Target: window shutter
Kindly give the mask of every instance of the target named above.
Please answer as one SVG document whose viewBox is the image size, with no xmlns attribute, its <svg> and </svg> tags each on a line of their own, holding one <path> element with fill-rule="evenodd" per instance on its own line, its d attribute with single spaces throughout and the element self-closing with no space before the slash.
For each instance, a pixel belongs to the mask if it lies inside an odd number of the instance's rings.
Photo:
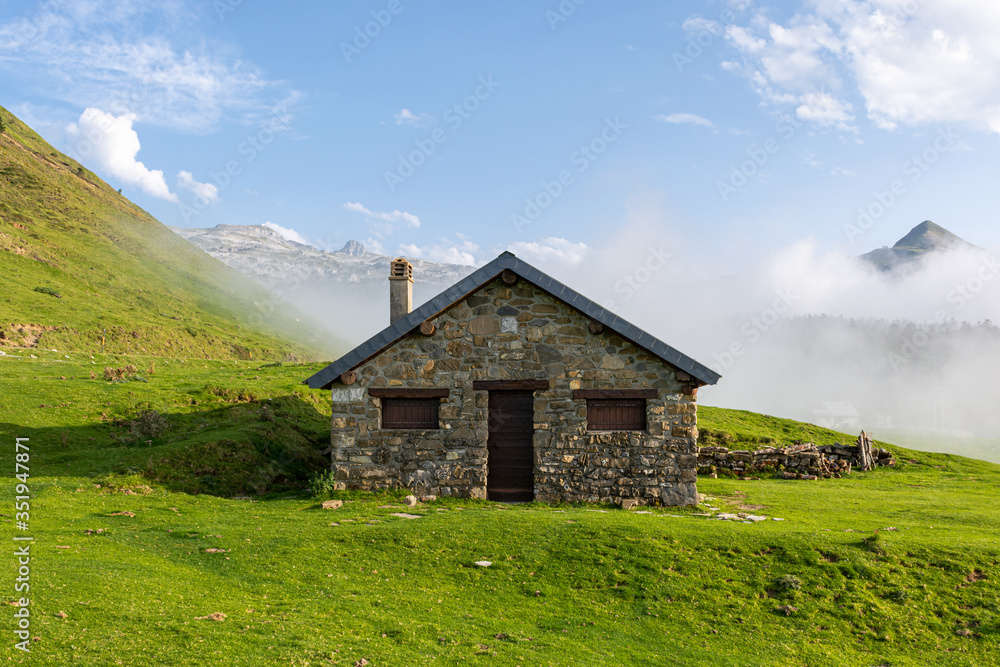
<svg viewBox="0 0 1000 667">
<path fill-rule="evenodd" d="M 587 399 L 587 408 L 588 430 L 595 431 L 646 431 L 646 400 L 642 398 L 616 398 L 614 399 Z"/>
<path fill-rule="evenodd" d="M 382 429 L 439 429 L 439 418 L 438 413 L 440 402 L 440 398 L 382 398 Z"/>
</svg>

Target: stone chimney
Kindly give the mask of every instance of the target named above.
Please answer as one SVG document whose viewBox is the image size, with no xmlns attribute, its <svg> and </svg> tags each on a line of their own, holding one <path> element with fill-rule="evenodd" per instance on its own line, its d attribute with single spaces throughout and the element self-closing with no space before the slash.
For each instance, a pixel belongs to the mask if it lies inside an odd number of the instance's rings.
<svg viewBox="0 0 1000 667">
<path fill-rule="evenodd" d="M 389 281 L 390 281 L 390 325 L 409 314 L 412 309 L 413 266 L 404 258 L 400 257 L 391 262 Z"/>
</svg>

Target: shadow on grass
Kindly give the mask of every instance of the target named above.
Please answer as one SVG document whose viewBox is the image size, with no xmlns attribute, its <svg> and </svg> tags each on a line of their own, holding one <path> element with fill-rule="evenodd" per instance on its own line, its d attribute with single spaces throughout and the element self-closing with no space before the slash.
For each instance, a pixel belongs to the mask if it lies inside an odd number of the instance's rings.
<svg viewBox="0 0 1000 667">
<path fill-rule="evenodd" d="M 32 476 L 65 476 L 140 475 L 173 491 L 224 496 L 300 491 L 307 487 L 311 475 L 328 469 L 329 418 L 300 397 L 290 395 L 267 399 L 245 401 L 236 399 L 210 409 L 164 414 L 144 409 L 118 419 L 77 426 L 37 427 L 0 423 L 0 434 L 13 443 L 14 438 L 28 438 Z"/>
</svg>

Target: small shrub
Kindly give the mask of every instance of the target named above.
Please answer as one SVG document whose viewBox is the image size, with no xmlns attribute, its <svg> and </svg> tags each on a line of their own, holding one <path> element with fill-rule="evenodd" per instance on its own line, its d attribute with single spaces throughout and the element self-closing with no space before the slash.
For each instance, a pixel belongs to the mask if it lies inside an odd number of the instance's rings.
<svg viewBox="0 0 1000 667">
<path fill-rule="evenodd" d="M 105 367 L 103 372 L 105 380 L 113 382 L 121 382 L 136 375 L 138 368 L 131 364 L 129 364 L 120 368 L 109 367 Z"/>
<path fill-rule="evenodd" d="M 887 595 L 888 599 L 889 599 L 895 602 L 902 603 L 906 602 L 909 596 L 908 592 L 902 589 L 898 589 L 891 592 Z"/>
<path fill-rule="evenodd" d="M 797 576 L 788 574 L 790 575 L 785 575 L 775 580 L 774 585 L 777 590 L 784 593 L 788 593 L 796 590 L 800 590 L 802 585 L 801 581 Z"/>
<path fill-rule="evenodd" d="M 35 287 L 34 291 L 41 293 L 46 294 L 53 296 L 57 298 L 62 298 L 61 294 L 60 294 L 53 289 L 48 287 Z"/>
<path fill-rule="evenodd" d="M 5 122 L 1 116 L 0 118 L 0 134 L 2 134 L 6 132 L 7 128 L 7 126 Z"/>
<path fill-rule="evenodd" d="M 862 538 L 861 545 L 863 549 L 877 555 L 885 555 L 885 544 L 881 539 L 879 532 L 876 530 L 871 537 Z"/>
<path fill-rule="evenodd" d="M 127 429 L 127 435 L 134 439 L 157 437 L 169 429 L 169 423 L 160 413 L 155 410 L 144 410 L 133 418 L 122 423 Z"/>
<path fill-rule="evenodd" d="M 257 395 L 245 389 L 236 389 L 228 387 L 221 387 L 213 385 L 206 385 L 205 391 L 210 394 L 229 402 L 238 403 L 252 402 L 257 400 Z"/>
<path fill-rule="evenodd" d="M 335 473 L 331 470 L 327 470 L 313 475 L 310 479 L 310 487 L 313 498 L 326 498 L 336 490 L 336 484 Z"/>
</svg>

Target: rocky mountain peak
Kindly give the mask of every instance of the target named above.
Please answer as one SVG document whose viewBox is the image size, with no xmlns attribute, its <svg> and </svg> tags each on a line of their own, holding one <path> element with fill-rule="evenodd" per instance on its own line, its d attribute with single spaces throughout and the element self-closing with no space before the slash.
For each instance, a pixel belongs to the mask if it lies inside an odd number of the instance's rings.
<svg viewBox="0 0 1000 667">
<path fill-rule="evenodd" d="M 976 246 L 967 242 L 943 227 L 927 219 L 914 227 L 891 247 L 883 247 L 861 255 L 859 259 L 884 272 L 891 272 L 915 267 L 928 256 L 955 250 L 982 250 Z"/>
<path fill-rule="evenodd" d="M 338 252 L 352 256 L 368 255 L 369 253 L 365 246 L 360 242 L 352 239 L 347 242 Z"/>
</svg>

